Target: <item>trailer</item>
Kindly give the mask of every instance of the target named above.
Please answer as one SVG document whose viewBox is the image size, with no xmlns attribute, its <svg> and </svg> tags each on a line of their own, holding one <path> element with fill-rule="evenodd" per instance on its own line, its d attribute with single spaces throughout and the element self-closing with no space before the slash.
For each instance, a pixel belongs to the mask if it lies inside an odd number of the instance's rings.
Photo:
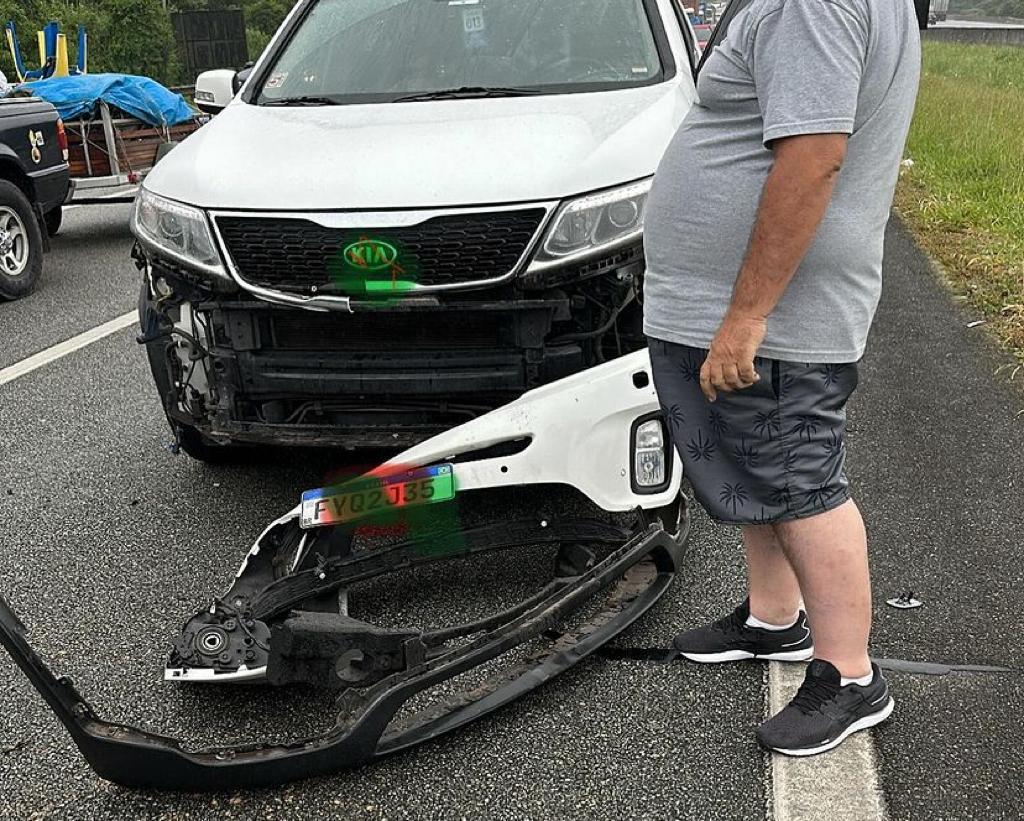
<svg viewBox="0 0 1024 821">
<path fill-rule="evenodd" d="M 194 110 L 181 95 L 149 78 L 119 74 L 81 74 L 67 77 L 53 77 L 22 84 L 13 91 L 14 95 L 32 95 L 43 99 L 55 106 L 63 121 L 68 139 L 68 158 L 71 180 L 67 204 L 102 204 L 132 201 L 142 181 L 157 162 L 173 147 L 201 127 L 209 118 Z M 51 230 L 59 225 L 59 209 L 52 221 Z"/>
<path fill-rule="evenodd" d="M 197 115 L 194 119 L 171 126 L 154 126 L 124 113 L 101 100 L 92 114 L 64 123 L 68 138 L 71 181 L 67 204 L 103 204 L 132 201 L 142 180 L 167 151 L 199 128 L 204 121 Z"/>
</svg>

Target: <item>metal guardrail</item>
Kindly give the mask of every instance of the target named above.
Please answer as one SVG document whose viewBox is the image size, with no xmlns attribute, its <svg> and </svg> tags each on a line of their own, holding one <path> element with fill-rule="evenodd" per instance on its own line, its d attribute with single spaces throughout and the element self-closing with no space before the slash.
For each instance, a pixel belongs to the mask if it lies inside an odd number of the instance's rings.
<svg viewBox="0 0 1024 821">
<path fill-rule="evenodd" d="M 930 28 L 922 33 L 923 39 L 936 41 L 979 44 L 999 46 L 1007 46 L 1024 47 L 1024 28 L 955 28 L 951 26 L 937 28 Z"/>
</svg>

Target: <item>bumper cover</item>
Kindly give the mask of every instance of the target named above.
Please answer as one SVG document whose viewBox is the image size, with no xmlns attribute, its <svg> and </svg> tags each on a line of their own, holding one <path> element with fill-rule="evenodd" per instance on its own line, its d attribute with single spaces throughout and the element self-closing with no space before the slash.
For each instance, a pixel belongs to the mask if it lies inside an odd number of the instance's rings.
<svg viewBox="0 0 1024 821">
<path fill-rule="evenodd" d="M 101 777 L 126 786 L 191 791 L 263 787 L 353 767 L 439 736 L 510 702 L 574 665 L 642 616 L 670 586 L 679 569 L 690 526 L 677 461 L 668 457 L 666 486 L 643 495 L 630 480 L 630 439 L 635 420 L 648 418 L 659 409 L 645 350 L 526 394 L 517 401 L 412 448 L 371 474 L 374 478 L 450 459 L 458 492 L 491 491 L 528 484 L 570 486 L 616 518 L 527 518 L 432 533 L 361 553 L 351 551 L 350 524 L 303 531 L 298 507 L 270 524 L 249 551 L 231 588 L 187 623 L 168 671 L 172 679 L 211 681 L 269 678 L 272 682 L 315 681 L 296 636 L 326 636 L 328 649 L 312 654 L 342 679 L 336 724 L 321 735 L 286 744 L 245 743 L 192 751 L 175 739 L 101 719 L 67 677 L 56 677 L 29 643 L 27 628 L 0 597 L 0 642 L 61 721 L 88 762 Z M 434 630 L 383 630 L 348 617 L 343 602 L 349 586 L 420 565 L 539 543 L 560 546 L 553 579 L 519 604 L 475 621 Z M 539 648 L 463 690 L 417 712 L 398 714 L 412 697 L 526 645 Z M 204 659 L 192 651 L 204 635 L 218 636 Z M 508 442 L 526 443 L 514 452 L 492 455 Z M 224 637 L 241 629 L 239 653 Z M 666 509 L 675 511 L 667 526 L 661 521 Z"/>
<path fill-rule="evenodd" d="M 175 739 L 102 720 L 67 677 L 56 678 L 28 642 L 26 628 L 0 597 L 0 641 L 67 729 L 87 762 L 101 777 L 124 786 L 189 791 L 264 787 L 353 767 L 422 742 L 460 726 L 515 699 L 566 670 L 627 627 L 649 609 L 671 585 L 680 559 L 681 542 L 656 523 L 640 529 L 601 563 L 566 586 L 537 601 L 531 608 L 480 636 L 459 651 L 414 666 L 406 675 L 388 678 L 359 694 L 354 712 L 342 711 L 335 726 L 327 733 L 295 743 L 278 745 L 246 744 L 189 752 Z M 597 591 L 618 580 L 600 611 L 583 625 L 552 640 L 543 654 L 535 655 L 529 663 L 448 702 L 441 711 L 413 717 L 413 722 L 388 728 L 400 707 L 412 696 L 497 657 L 531 639 L 540 637 L 562 618 L 578 608 Z"/>
</svg>

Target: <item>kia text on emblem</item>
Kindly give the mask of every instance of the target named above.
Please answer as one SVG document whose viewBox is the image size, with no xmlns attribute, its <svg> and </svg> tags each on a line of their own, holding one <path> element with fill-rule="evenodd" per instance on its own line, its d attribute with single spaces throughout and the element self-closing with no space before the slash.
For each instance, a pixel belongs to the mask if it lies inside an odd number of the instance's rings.
<svg viewBox="0 0 1024 821">
<path fill-rule="evenodd" d="M 381 270 L 390 267 L 396 262 L 398 253 L 394 246 L 382 241 L 366 238 L 361 239 L 345 247 L 343 251 L 344 260 L 350 265 L 369 271 Z"/>
</svg>

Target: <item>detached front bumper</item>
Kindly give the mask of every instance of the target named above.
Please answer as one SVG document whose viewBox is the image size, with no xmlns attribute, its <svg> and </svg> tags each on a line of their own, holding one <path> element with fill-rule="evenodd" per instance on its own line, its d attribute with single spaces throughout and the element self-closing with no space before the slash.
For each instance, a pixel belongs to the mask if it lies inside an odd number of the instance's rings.
<svg viewBox="0 0 1024 821">
<path fill-rule="evenodd" d="M 522 610 L 517 611 L 458 650 L 414 664 L 343 701 L 336 725 L 325 734 L 296 743 L 276 745 L 244 744 L 189 752 L 175 739 L 102 720 L 67 677 L 56 677 L 29 644 L 25 627 L 4 600 L 0 597 L 0 641 L 71 735 L 85 759 L 101 777 L 124 786 L 189 791 L 264 787 L 353 767 L 422 742 L 460 726 L 515 699 L 567 669 L 627 627 L 649 609 L 669 587 L 677 570 L 685 531 L 672 537 L 657 523 L 647 525 L 641 516 L 625 543 L 588 572 L 561 585 Z M 401 705 L 417 694 L 544 635 L 596 593 L 610 587 L 602 608 L 583 625 L 552 638 L 543 652 L 534 654 L 530 661 L 453 698 L 441 706 L 401 722 L 392 722 Z M 406 649 L 411 653 L 416 645 L 411 639 Z"/>
<path fill-rule="evenodd" d="M 371 514 L 317 526 L 301 505 L 270 524 L 251 547 L 229 589 L 187 621 L 166 670 L 171 679 L 212 681 L 264 679 L 277 684 L 304 682 L 341 690 L 335 724 L 324 734 L 292 743 L 230 745 L 191 752 L 175 739 L 102 720 L 68 679 L 55 676 L 28 642 L 26 627 L 0 597 L 0 641 L 67 729 L 85 758 L 102 777 L 127 786 L 195 791 L 260 787 L 355 766 L 436 737 L 500 707 L 563 672 L 633 623 L 666 592 L 679 570 L 689 531 L 688 508 L 680 493 L 681 471 L 661 421 L 661 436 L 639 430 L 655 421 L 659 408 L 646 352 L 642 351 L 531 392 L 512 403 L 418 445 L 359 479 L 361 488 L 384 477 L 407 477 L 430 466 L 444 468 L 456 493 L 416 508 L 413 495 L 394 496 L 393 508 L 416 533 L 392 544 L 358 544 L 357 519 L 369 523 Z M 558 550 L 551 580 L 515 604 L 472 621 L 435 628 L 382 628 L 348 615 L 349 589 L 361 583 L 424 566 L 535 545 L 548 545 Z M 460 527 L 459 502 L 476 491 L 498 495 L 534 484 L 546 499 L 567 487 L 590 500 L 582 515 L 543 517 L 531 509 Z M 431 704 L 407 709 L 410 698 L 436 687 Z M 486 510 L 508 511 L 512 505 L 505 499 L 489 499 Z M 457 676 L 500 659 L 493 668 L 457 682 Z M 312 498 L 337 498 L 350 484 Z"/>
</svg>

